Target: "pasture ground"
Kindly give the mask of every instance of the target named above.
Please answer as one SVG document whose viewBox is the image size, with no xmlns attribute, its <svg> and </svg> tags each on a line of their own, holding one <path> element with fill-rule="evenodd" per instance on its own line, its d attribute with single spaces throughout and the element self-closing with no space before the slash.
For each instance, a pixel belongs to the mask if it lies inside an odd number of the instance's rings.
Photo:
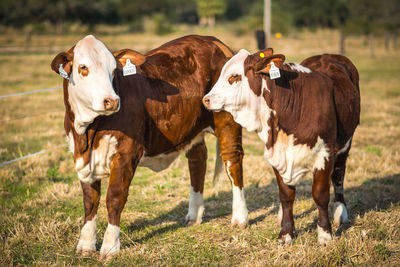
<svg viewBox="0 0 400 267">
<path fill-rule="evenodd" d="M 355 134 L 344 185 L 351 223 L 333 228 L 335 239 L 323 248 L 317 244 L 317 211 L 310 194 L 312 182 L 310 174 L 298 185 L 294 210 L 297 236 L 292 246 L 278 246 L 277 237 L 280 228 L 276 222 L 279 201 L 277 187 L 272 170 L 263 159 L 263 145 L 256 135 L 245 131 L 243 140 L 245 152 L 244 164 L 245 194 L 249 211 L 250 225 L 244 230 L 230 227 L 232 193 L 228 179 L 224 180 L 217 197 L 212 194 L 212 177 L 215 155 L 215 138 L 208 134 L 207 142 L 209 158 L 205 189 L 205 214 L 203 224 L 186 228 L 183 223 L 187 209 L 189 193 L 189 174 L 186 160 L 183 155 L 166 170 L 158 173 L 139 167 L 131 185 L 129 198 L 121 219 L 121 235 L 122 251 L 106 265 L 135 266 L 163 265 L 170 266 L 205 265 L 242 266 L 336 266 L 365 265 L 394 266 L 400 263 L 400 50 L 385 51 L 381 40 L 376 41 L 376 58 L 370 58 L 367 44 L 363 37 L 352 37 L 347 40 L 347 55 L 359 69 L 362 101 L 361 123 Z M 104 265 L 97 259 L 98 253 L 88 257 L 77 257 L 74 253 L 83 219 L 83 206 L 80 186 L 73 167 L 72 155 L 63 147 L 38 156 L 12 164 L 0 167 L 0 265 L 56 265 Z M 63 99 L 61 90 L 0 99 L 0 162 L 65 143 L 63 128 Z M 25 46 L 23 36 L 10 32 L 0 36 L 0 95 L 24 91 L 60 86 L 61 78 L 51 71 L 49 65 L 56 53 L 68 49 L 84 35 L 52 36 L 33 36 L 29 45 Z M 244 36 L 235 36 L 229 28 L 220 27 L 211 32 L 190 28 L 182 28 L 180 33 L 159 37 L 146 34 L 113 34 L 106 32 L 97 36 L 113 50 L 128 47 L 144 52 L 174 38 L 191 32 L 214 35 L 236 50 L 243 47 L 256 52 L 256 43 L 252 32 Z M 330 31 L 299 33 L 272 41 L 275 52 L 285 54 L 288 62 L 299 62 L 308 56 L 323 53 L 337 53 L 339 33 Z M 102 189 L 103 195 L 99 210 L 98 231 L 98 246 L 100 246 L 107 223 L 104 197 L 107 183 L 104 179 Z"/>
</svg>

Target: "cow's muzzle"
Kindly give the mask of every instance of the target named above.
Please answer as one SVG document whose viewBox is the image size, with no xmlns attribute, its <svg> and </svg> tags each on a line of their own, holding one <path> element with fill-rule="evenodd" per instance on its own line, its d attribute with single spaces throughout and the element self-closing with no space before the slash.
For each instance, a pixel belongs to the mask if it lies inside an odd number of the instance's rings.
<svg viewBox="0 0 400 267">
<path fill-rule="evenodd" d="M 118 98 L 114 98 L 108 97 L 104 99 L 104 107 L 105 111 L 117 111 L 119 108 L 119 100 Z"/>
</svg>

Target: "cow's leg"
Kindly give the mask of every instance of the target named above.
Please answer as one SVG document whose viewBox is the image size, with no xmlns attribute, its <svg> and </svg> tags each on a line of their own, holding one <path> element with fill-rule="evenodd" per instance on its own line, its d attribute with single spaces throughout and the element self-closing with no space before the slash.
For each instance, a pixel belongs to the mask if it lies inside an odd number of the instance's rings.
<svg viewBox="0 0 400 267">
<path fill-rule="evenodd" d="M 186 216 L 186 223 L 189 225 L 199 224 L 202 222 L 202 218 L 204 211 L 203 193 L 205 176 L 206 171 L 207 155 L 207 149 L 203 138 L 203 141 L 199 143 L 194 145 L 191 149 L 186 152 L 186 156 L 188 160 L 190 175 L 191 184 L 189 206 L 188 214 Z"/>
<path fill-rule="evenodd" d="M 139 160 L 133 160 L 129 157 L 120 154 L 116 154 L 113 159 L 111 165 L 110 176 L 106 199 L 106 203 L 108 214 L 108 225 L 104 237 L 100 252 L 100 256 L 102 259 L 109 258 L 120 250 L 120 229 L 119 227 L 121 214 L 127 199 L 129 187 L 135 170 Z"/>
<path fill-rule="evenodd" d="M 281 226 L 281 230 L 279 234 L 278 239 L 279 243 L 285 243 L 292 244 L 294 236 L 294 232 L 295 226 L 294 228 L 293 211 L 293 205 L 295 198 L 295 186 L 290 186 L 284 183 L 282 178 L 278 171 L 274 167 L 274 172 L 277 179 L 277 183 L 279 188 L 279 197 L 281 202 L 280 207 L 281 205 L 280 217 L 282 217 L 277 219 L 280 220 Z"/>
<path fill-rule="evenodd" d="M 344 191 L 343 186 L 346 167 L 346 163 L 351 144 L 345 152 L 338 154 L 335 162 L 334 169 L 332 176 L 332 181 L 334 188 L 334 192 L 335 196 L 334 201 L 334 207 L 333 212 L 334 222 L 336 226 L 340 226 L 343 222 L 344 223 L 348 222 L 348 214 L 344 197 Z"/>
<path fill-rule="evenodd" d="M 232 218 L 231 222 L 232 226 L 237 225 L 242 228 L 246 228 L 248 221 L 248 212 L 244 194 L 244 190 L 242 162 L 243 157 L 242 140 L 242 129 L 240 125 L 234 122 L 232 116 L 226 112 L 221 112 L 215 113 L 214 111 L 215 134 L 219 141 L 220 145 L 220 150 L 222 159 L 225 164 L 226 172 L 232 184 L 233 201 L 232 202 Z"/>
<path fill-rule="evenodd" d="M 82 192 L 83 190 L 83 196 L 85 216 L 84 225 L 81 231 L 80 236 L 76 250 L 76 254 L 82 253 L 84 256 L 96 250 L 96 227 L 97 211 L 99 203 L 101 192 L 100 194 L 101 181 L 96 181 L 90 185 L 81 181 Z"/>
<path fill-rule="evenodd" d="M 329 161 L 325 161 L 325 168 L 321 170 L 315 170 L 314 175 L 312 188 L 312 192 L 313 198 L 317 206 L 319 213 L 317 229 L 318 227 L 318 242 L 321 244 L 325 244 L 332 239 L 332 235 L 331 224 L 330 224 L 328 208 L 330 196 L 330 181 L 333 167 L 332 160 L 327 160 Z"/>
</svg>

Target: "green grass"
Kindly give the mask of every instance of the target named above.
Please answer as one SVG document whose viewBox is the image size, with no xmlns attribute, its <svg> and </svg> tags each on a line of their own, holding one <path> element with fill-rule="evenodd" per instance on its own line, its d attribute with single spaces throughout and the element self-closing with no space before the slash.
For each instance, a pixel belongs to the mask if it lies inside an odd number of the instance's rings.
<svg viewBox="0 0 400 267">
<path fill-rule="evenodd" d="M 157 173 L 145 168 L 138 168 L 132 182 L 121 222 L 121 252 L 105 265 L 114 266 L 186 266 L 190 265 L 257 266 L 338 266 L 363 265 L 396 266 L 400 261 L 400 193 L 400 120 L 400 54 L 396 51 L 386 52 L 378 39 L 375 58 L 370 58 L 362 38 L 350 37 L 347 41 L 347 55 L 359 69 L 362 104 L 361 123 L 355 134 L 346 172 L 345 195 L 349 210 L 350 224 L 333 228 L 335 239 L 325 247 L 317 246 L 316 220 L 318 213 L 311 196 L 312 181 L 310 175 L 297 185 L 294 212 L 297 236 L 292 246 L 279 246 L 276 239 L 280 229 L 275 220 L 278 209 L 278 191 L 272 170 L 263 158 L 263 144 L 255 134 L 244 132 L 244 164 L 245 194 L 249 211 L 249 227 L 244 230 L 230 227 L 232 194 L 228 179 L 224 180 L 218 196 L 212 195 L 212 178 L 215 156 L 215 138 L 209 134 L 206 138 L 209 156 L 205 188 L 205 212 L 203 224 L 186 228 L 184 223 L 189 197 L 189 174 L 185 156 L 181 155 L 167 170 Z M 97 259 L 98 253 L 88 257 L 77 257 L 74 253 L 83 221 L 83 206 L 80 185 L 75 173 L 71 154 L 63 147 L 10 165 L 0 167 L 0 266 L 23 265 L 81 265 L 100 266 L 105 264 Z M 62 90 L 0 100 L 0 162 L 65 143 L 63 128 L 63 103 Z M 33 45 L 51 44 L 43 47 L 23 48 L 10 52 L 0 49 L 0 69 L 2 76 L 0 95 L 31 90 L 60 86 L 62 80 L 50 70 L 49 64 L 56 53 L 72 46 L 82 36 L 77 34 L 65 36 L 32 36 Z M 181 35 L 192 32 L 215 35 L 236 50 L 243 47 L 255 52 L 256 43 L 252 32 L 240 38 L 232 34 L 229 28 L 217 27 L 214 32 L 193 28 L 184 28 L 181 32 L 161 37 L 143 34 L 127 34 L 98 36 L 112 49 L 130 47 L 143 52 Z M 333 53 L 338 50 L 338 32 L 319 31 L 314 33 L 304 32 L 291 36 L 272 40 L 275 52 L 285 54 L 288 61 L 298 62 L 308 56 L 326 52 Z M 108 182 L 104 179 L 98 222 L 98 247 L 100 247 L 107 224 L 107 214 L 104 200 Z M 16 34 L 11 36 L 0 35 L 0 44 L 24 45 L 22 38 Z M 33 116 L 28 118 L 13 120 L 22 116 Z"/>
</svg>

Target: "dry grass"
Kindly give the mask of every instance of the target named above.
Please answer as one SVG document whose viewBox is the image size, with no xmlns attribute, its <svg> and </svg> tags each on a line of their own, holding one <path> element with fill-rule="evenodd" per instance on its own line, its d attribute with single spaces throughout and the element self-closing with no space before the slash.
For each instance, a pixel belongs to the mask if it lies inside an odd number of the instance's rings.
<svg viewBox="0 0 400 267">
<path fill-rule="evenodd" d="M 334 227 L 335 239 L 326 247 L 318 247 L 316 228 L 317 211 L 311 197 L 311 177 L 306 178 L 298 185 L 295 206 L 296 240 L 292 246 L 279 246 L 276 239 L 279 229 L 276 220 L 278 201 L 277 187 L 271 169 L 263 159 L 263 146 L 254 133 L 244 133 L 245 156 L 244 160 L 245 194 L 248 202 L 250 225 L 246 230 L 230 229 L 231 197 L 230 186 L 226 178 L 217 197 L 212 195 L 211 180 L 215 155 L 215 137 L 207 136 L 209 156 L 205 190 L 205 222 L 198 226 L 184 228 L 183 219 L 187 209 L 189 190 L 189 180 L 186 160 L 183 155 L 168 169 L 157 174 L 143 168 L 138 169 L 131 186 L 129 199 L 123 214 L 121 226 L 122 251 L 108 265 L 195 265 L 286 266 L 367 265 L 394 266 L 400 263 L 400 119 L 400 54 L 396 51 L 385 52 L 378 41 L 376 59 L 370 59 L 363 38 L 348 38 L 348 55 L 360 70 L 362 101 L 361 123 L 355 135 L 345 182 L 345 194 L 350 214 L 350 223 L 339 228 Z M 71 155 L 62 148 L 0 168 L 0 265 L 103 265 L 95 257 L 78 258 L 74 253 L 83 219 L 83 206 L 79 183 L 74 172 Z M 63 143 L 63 107 L 61 90 L 0 100 L 0 162 L 59 144 Z M 50 71 L 49 64 L 57 51 L 71 47 L 81 36 L 33 36 L 30 48 L 19 47 L 25 43 L 22 35 L 10 34 L 0 36 L 0 53 L 0 69 L 2 76 L 0 95 L 16 92 L 59 86 L 62 80 Z M 175 37 L 192 32 L 215 35 L 235 49 L 243 47 L 255 52 L 255 41 L 252 35 L 236 37 L 229 28 L 217 28 L 214 33 L 185 27 L 180 33 L 160 37 L 143 34 L 133 35 L 109 35 L 99 36 L 113 49 L 128 47 L 145 51 Z M 316 33 L 304 32 L 272 42 L 276 53 L 284 53 L 289 61 L 300 61 L 305 57 L 319 53 L 337 51 L 338 36 L 336 32 L 320 31 Z M 99 246 L 106 227 L 106 211 L 103 197 L 99 211 Z M 12 120 L 20 116 L 33 116 L 25 119 Z M 103 195 L 107 184 L 106 179 L 103 183 Z"/>
</svg>

